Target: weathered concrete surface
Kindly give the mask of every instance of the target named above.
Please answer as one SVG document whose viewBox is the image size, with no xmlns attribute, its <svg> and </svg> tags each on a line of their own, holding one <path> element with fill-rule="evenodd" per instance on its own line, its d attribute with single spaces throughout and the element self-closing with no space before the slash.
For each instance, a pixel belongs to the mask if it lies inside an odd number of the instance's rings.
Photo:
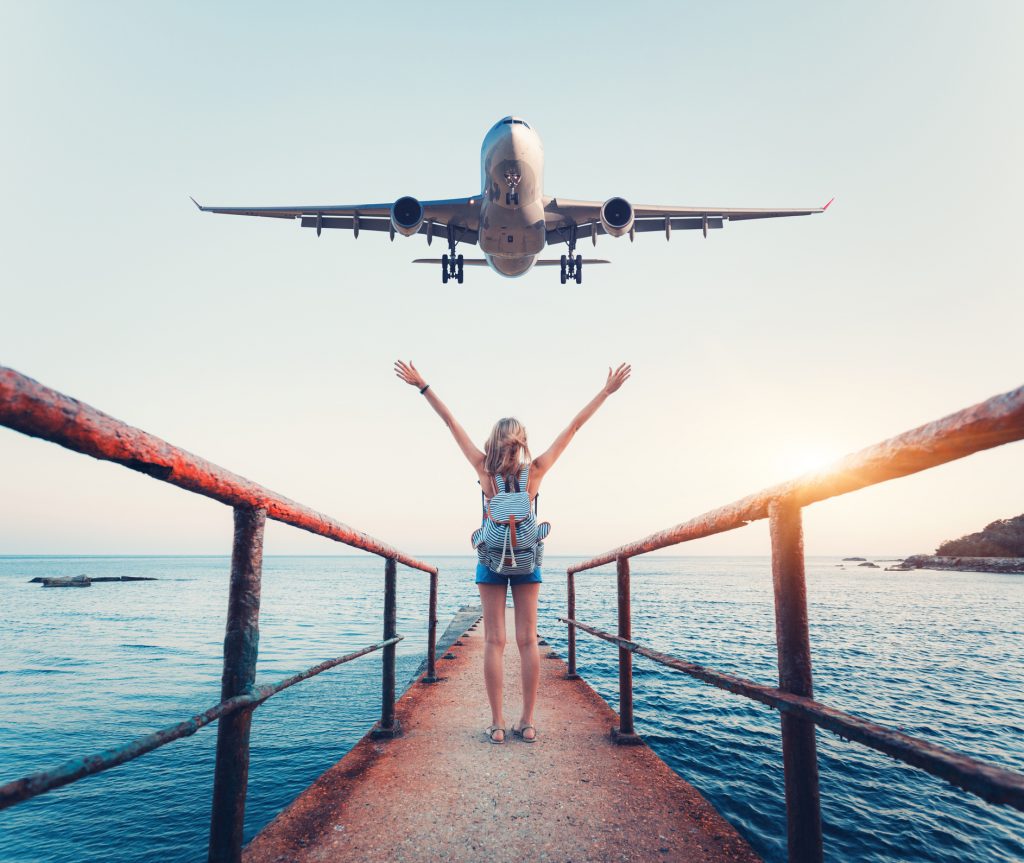
<svg viewBox="0 0 1024 863">
<path fill-rule="evenodd" d="M 545 657 L 549 649 L 541 645 L 541 685 L 537 714 L 538 741 L 532 745 L 510 737 L 504 745 L 488 744 L 484 731 L 490 720 L 482 676 L 482 623 L 448 651 L 456 658 L 438 660 L 439 684 L 414 684 L 395 705 L 405 735 L 393 740 L 362 739 L 349 754 L 317 780 L 251 842 L 243 858 L 250 863 L 294 863 L 310 861 L 485 861 L 517 863 L 524 861 L 757 861 L 752 850 L 700 795 L 645 746 L 615 746 L 607 733 L 618 717 L 584 681 L 566 681 L 563 661 Z M 520 701 L 519 663 L 511 608 L 507 611 L 506 688 L 506 724 L 517 718 Z"/>
</svg>

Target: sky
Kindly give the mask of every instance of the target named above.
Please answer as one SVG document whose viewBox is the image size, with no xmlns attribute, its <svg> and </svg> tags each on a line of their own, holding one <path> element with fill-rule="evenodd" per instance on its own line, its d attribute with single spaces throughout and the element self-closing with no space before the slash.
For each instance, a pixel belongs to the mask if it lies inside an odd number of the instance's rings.
<svg viewBox="0 0 1024 863">
<path fill-rule="evenodd" d="M 629 361 L 634 375 L 582 430 L 544 482 L 539 510 L 553 525 L 547 553 L 592 556 L 1024 383 L 1024 273 L 1019 238 L 1024 142 L 1024 6 L 1018 3 L 538 3 L 442 9 L 433 4 L 177 4 L 0 2 L 3 206 L 0 210 L 0 362 L 418 556 L 466 552 L 480 513 L 477 478 L 423 398 L 392 375 L 394 359 L 411 359 L 479 445 L 500 416 L 517 415 L 539 453 L 602 386 L 608 366 Z M 464 285 L 442 285 L 435 269 L 409 263 L 428 251 L 423 239 L 301 230 L 296 223 L 201 214 L 189 202 L 253 205 L 370 202 L 471 195 L 479 191 L 479 146 L 488 127 L 509 113 L 525 117 L 545 142 L 545 191 L 565 197 L 716 206 L 832 206 L 824 216 L 727 225 L 723 231 L 641 235 L 580 247 L 614 263 L 585 270 L 584 285 L 559 285 L 556 269 L 540 269 L 516 281 L 468 268 Z M 227 554 L 231 548 L 230 509 L 139 474 L 0 428 L 0 554 Z M 1023 511 L 1024 443 L 809 507 L 804 541 L 810 554 L 911 554 Z M 767 554 L 767 526 L 760 523 L 674 549 L 686 554 Z M 271 525 L 266 553 L 328 554 L 348 550 L 290 527 Z"/>
</svg>

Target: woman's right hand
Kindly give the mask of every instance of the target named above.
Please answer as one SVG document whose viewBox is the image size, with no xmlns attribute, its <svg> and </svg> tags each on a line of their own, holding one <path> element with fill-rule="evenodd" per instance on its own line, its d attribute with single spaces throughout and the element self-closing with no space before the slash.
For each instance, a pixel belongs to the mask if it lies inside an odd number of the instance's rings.
<svg viewBox="0 0 1024 863">
<path fill-rule="evenodd" d="M 408 384 L 416 387 L 421 390 L 426 384 L 422 376 L 416 369 L 411 360 L 407 363 L 397 359 L 394 365 L 395 375 Z"/>
<path fill-rule="evenodd" d="M 607 394 L 611 394 L 617 391 L 629 377 L 631 372 L 631 365 L 623 363 L 614 371 L 609 367 L 607 380 L 603 390 Z"/>
</svg>

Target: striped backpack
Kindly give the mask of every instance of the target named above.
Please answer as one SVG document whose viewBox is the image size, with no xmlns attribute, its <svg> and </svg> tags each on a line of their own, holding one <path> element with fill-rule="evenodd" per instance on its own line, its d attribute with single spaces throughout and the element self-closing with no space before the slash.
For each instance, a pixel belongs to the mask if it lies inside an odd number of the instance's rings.
<svg viewBox="0 0 1024 863">
<path fill-rule="evenodd" d="M 479 561 L 494 571 L 509 575 L 532 573 L 543 561 L 543 540 L 549 535 L 551 525 L 547 522 L 538 522 L 527 491 L 530 465 L 526 464 L 518 477 L 514 479 L 515 490 L 507 489 L 504 477 L 497 475 L 493 477 L 497 491 L 488 503 L 483 504 L 483 523 L 471 536 L 472 545 L 477 551 Z"/>
</svg>

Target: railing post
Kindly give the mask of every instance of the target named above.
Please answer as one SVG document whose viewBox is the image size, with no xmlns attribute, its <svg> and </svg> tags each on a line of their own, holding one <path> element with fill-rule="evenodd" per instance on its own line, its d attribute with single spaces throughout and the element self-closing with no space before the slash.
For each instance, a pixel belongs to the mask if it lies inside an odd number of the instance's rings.
<svg viewBox="0 0 1024 863">
<path fill-rule="evenodd" d="M 628 649 L 620 646 L 618 650 L 620 695 L 619 702 L 620 726 L 611 728 L 611 736 L 614 742 L 621 745 L 635 745 L 643 742 L 635 732 L 633 719 L 632 654 Z M 631 638 L 630 575 L 629 558 L 619 557 L 617 561 L 617 588 L 618 636 L 627 640 Z"/>
<path fill-rule="evenodd" d="M 381 718 L 371 731 L 372 736 L 376 738 L 392 738 L 400 735 L 400 726 L 395 717 L 395 682 L 396 644 L 391 644 L 382 649 L 382 697 Z M 387 558 L 385 566 L 384 629 L 384 640 L 392 638 L 397 634 L 397 570 L 395 558 Z"/>
<path fill-rule="evenodd" d="M 436 667 L 436 641 L 437 607 L 438 573 L 430 573 L 428 621 L 427 670 L 422 682 L 429 683 L 437 682 Z"/>
<path fill-rule="evenodd" d="M 769 509 L 777 646 L 780 689 L 809 698 L 813 696 L 801 513 L 800 507 L 789 501 L 777 500 L 771 503 Z M 781 721 L 787 814 L 788 863 L 822 863 L 823 851 L 815 726 L 812 722 L 782 713 Z"/>
<path fill-rule="evenodd" d="M 258 631 L 265 510 L 237 506 L 234 510 L 234 532 L 223 663 L 221 699 L 225 700 L 247 692 L 254 683 L 258 650 Z M 241 860 L 241 855 L 249 762 L 249 745 L 252 711 L 249 707 L 219 720 L 218 728 L 208 860 L 212 863 L 234 863 Z"/>
<path fill-rule="evenodd" d="M 568 666 L 567 679 L 580 679 L 576 665 L 576 627 L 572 624 L 568 624 Z M 567 572 L 567 617 L 575 620 L 575 577 L 573 572 Z"/>
</svg>

